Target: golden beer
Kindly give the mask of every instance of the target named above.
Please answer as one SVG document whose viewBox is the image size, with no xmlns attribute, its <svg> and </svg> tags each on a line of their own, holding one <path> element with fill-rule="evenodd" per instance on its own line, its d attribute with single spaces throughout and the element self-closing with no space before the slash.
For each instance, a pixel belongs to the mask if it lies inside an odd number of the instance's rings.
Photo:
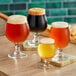
<svg viewBox="0 0 76 76">
<path fill-rule="evenodd" d="M 44 38 L 42 39 L 41 39 L 39 44 L 38 47 L 38 53 L 41 58 L 44 59 L 52 58 L 55 54 L 56 51 L 55 42 L 53 39 L 48 38 Z"/>
</svg>

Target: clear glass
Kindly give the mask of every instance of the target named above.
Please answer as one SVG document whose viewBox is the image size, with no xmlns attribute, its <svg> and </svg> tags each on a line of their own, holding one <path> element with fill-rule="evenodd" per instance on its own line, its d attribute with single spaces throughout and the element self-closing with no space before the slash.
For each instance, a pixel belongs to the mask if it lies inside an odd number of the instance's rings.
<svg viewBox="0 0 76 76">
<path fill-rule="evenodd" d="M 64 22 L 54 22 L 53 24 L 52 22 L 52 27 L 50 33 L 50 38 L 56 39 L 55 40 L 55 44 L 58 49 L 57 48 L 57 53 L 53 59 L 53 60 L 58 61 L 63 61 L 67 59 L 69 57 L 65 57 L 62 52 L 63 51 L 63 47 L 64 48 L 68 45 L 69 41 L 69 36 L 70 36 L 68 23 Z"/>
<path fill-rule="evenodd" d="M 46 29 L 47 25 L 47 20 L 45 14 L 45 9 L 41 8 L 31 8 L 30 10 L 29 8 L 29 13 L 27 18 L 30 29 L 31 32 L 34 32 L 34 39 L 32 40 L 28 40 L 28 46 L 35 47 L 37 47 L 39 42 L 39 33 L 44 31 Z"/>
<path fill-rule="evenodd" d="M 52 66 L 50 66 L 50 61 L 49 63 L 50 58 L 53 58 L 56 52 L 56 48 L 54 40 L 49 38 L 45 38 L 41 39 L 39 44 L 38 47 L 38 53 L 41 58 L 43 61 L 43 62 L 40 66 L 40 68 L 44 68 L 48 69 Z"/>
<path fill-rule="evenodd" d="M 21 53 L 20 46 L 22 43 L 23 42 L 26 40 L 29 34 L 29 28 L 27 23 L 25 22 L 24 22 L 26 18 L 24 17 L 26 16 L 18 15 L 11 15 L 13 16 L 9 16 L 8 20 L 7 20 L 5 32 L 7 39 L 15 44 L 15 47 L 13 51 L 12 49 L 10 54 L 8 54 L 9 59 L 10 58 L 23 58 L 28 56 L 24 53 L 22 51 Z M 16 19 L 16 20 L 15 21 L 15 19 Z M 23 20 L 24 20 L 24 21 L 23 22 Z M 16 21 L 17 21 L 17 22 L 16 23 Z"/>
<path fill-rule="evenodd" d="M 22 45 L 18 43 L 16 44 L 15 45 L 15 49 L 10 52 L 12 53 L 8 54 L 9 59 L 10 58 L 23 58 L 28 56 L 24 53 L 20 51 L 20 45 Z"/>
<path fill-rule="evenodd" d="M 39 33 L 34 32 L 34 39 L 32 40 L 28 40 L 28 45 L 32 47 L 37 47 L 39 42 Z"/>
</svg>

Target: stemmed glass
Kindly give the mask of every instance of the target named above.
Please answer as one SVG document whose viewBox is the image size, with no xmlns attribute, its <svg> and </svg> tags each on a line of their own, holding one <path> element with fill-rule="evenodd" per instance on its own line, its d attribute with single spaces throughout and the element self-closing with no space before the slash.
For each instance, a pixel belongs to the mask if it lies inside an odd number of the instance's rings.
<svg viewBox="0 0 76 76">
<path fill-rule="evenodd" d="M 9 16 L 7 21 L 6 26 L 5 32 L 6 36 L 8 39 L 9 40 L 15 44 L 15 50 L 13 50 L 9 55 L 8 53 L 8 57 L 13 58 L 23 58 L 27 56 L 27 55 L 23 53 L 20 51 L 20 47 L 21 43 L 25 41 L 29 34 L 29 27 L 28 26 L 26 17 L 21 15 L 13 15 Z"/>
<path fill-rule="evenodd" d="M 41 68 L 49 69 L 51 67 L 49 62 L 50 58 L 53 58 L 56 52 L 56 48 L 54 39 L 48 38 L 44 38 L 39 41 L 38 49 L 38 53 L 41 58 L 44 62 L 41 66 Z"/>
<path fill-rule="evenodd" d="M 51 28 L 50 34 L 50 38 L 53 38 L 55 40 L 55 44 L 58 49 L 57 48 L 57 53 L 55 57 L 54 56 L 53 60 L 58 61 L 63 61 L 67 59 L 67 57 L 66 57 L 62 54 L 63 48 L 64 48 L 68 45 L 69 41 L 69 36 L 70 36 L 68 23 L 66 22 L 53 22 Z"/>
<path fill-rule="evenodd" d="M 34 39 L 33 40 L 29 40 L 28 43 L 28 45 L 32 47 L 36 47 L 38 45 L 39 39 L 39 33 L 44 31 L 45 30 L 47 26 L 47 22 L 45 14 L 45 9 L 41 8 L 31 8 L 30 10 L 29 8 L 29 13 L 27 18 L 30 29 L 31 32 L 34 32 Z"/>
</svg>

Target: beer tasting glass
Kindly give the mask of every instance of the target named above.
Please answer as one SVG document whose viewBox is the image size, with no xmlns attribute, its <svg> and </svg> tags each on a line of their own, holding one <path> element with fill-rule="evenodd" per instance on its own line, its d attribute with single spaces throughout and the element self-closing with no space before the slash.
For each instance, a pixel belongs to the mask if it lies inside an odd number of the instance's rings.
<svg viewBox="0 0 76 76">
<path fill-rule="evenodd" d="M 29 8 L 29 13 L 27 18 L 30 29 L 31 32 L 34 32 L 34 39 L 33 40 L 29 40 L 28 43 L 28 45 L 34 47 L 38 45 L 39 39 L 39 33 L 44 31 L 45 30 L 47 26 L 47 22 L 45 14 L 45 9 L 41 8 L 31 8 L 30 10 Z"/>
<path fill-rule="evenodd" d="M 50 38 L 53 38 L 55 40 L 55 44 L 58 49 L 57 48 L 57 53 L 55 57 L 56 62 L 57 61 L 61 61 L 66 60 L 66 59 L 62 53 L 63 48 L 64 48 L 68 45 L 69 41 L 69 36 L 70 36 L 68 23 L 66 22 L 53 22 L 51 26 L 52 26 L 51 29 L 50 34 Z"/>
<path fill-rule="evenodd" d="M 26 17 L 21 15 L 13 15 L 9 16 L 7 21 L 6 26 L 5 32 L 6 36 L 8 39 L 9 40 L 15 44 L 15 50 L 12 50 L 10 54 L 8 54 L 8 57 L 13 58 L 23 58 L 27 56 L 27 55 L 23 53 L 20 51 L 20 47 L 21 43 L 25 41 L 29 34 L 29 27 L 28 26 Z"/>
<path fill-rule="evenodd" d="M 50 63 L 49 62 L 50 58 L 53 58 L 56 52 L 56 48 L 54 39 L 48 38 L 44 38 L 39 41 L 38 49 L 38 53 L 41 58 L 44 62 L 41 66 L 41 68 L 44 68 L 49 69 L 50 67 Z"/>
</svg>

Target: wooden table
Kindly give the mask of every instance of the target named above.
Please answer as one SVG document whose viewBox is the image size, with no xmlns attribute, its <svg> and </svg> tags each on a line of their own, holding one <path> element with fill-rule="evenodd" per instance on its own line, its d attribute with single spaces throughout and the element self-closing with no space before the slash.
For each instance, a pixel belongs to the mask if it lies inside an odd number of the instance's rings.
<svg viewBox="0 0 76 76">
<path fill-rule="evenodd" d="M 16 59 L 18 60 L 14 59 L 16 60 L 8 58 L 8 56 L 7 55 L 14 46 L 10 41 L 9 42 L 5 36 L 1 36 L 0 39 L 0 76 L 76 76 L 76 63 L 71 64 L 67 66 L 59 68 L 60 67 L 51 66 L 51 69 L 47 70 L 43 69 L 40 69 L 39 66 L 40 59 L 37 53 L 37 51 L 24 51 L 27 55 L 28 53 L 28 57 L 23 59 Z M 76 45 L 74 44 L 69 44 L 64 50 L 65 53 L 68 53 L 72 55 L 76 55 Z"/>
</svg>

